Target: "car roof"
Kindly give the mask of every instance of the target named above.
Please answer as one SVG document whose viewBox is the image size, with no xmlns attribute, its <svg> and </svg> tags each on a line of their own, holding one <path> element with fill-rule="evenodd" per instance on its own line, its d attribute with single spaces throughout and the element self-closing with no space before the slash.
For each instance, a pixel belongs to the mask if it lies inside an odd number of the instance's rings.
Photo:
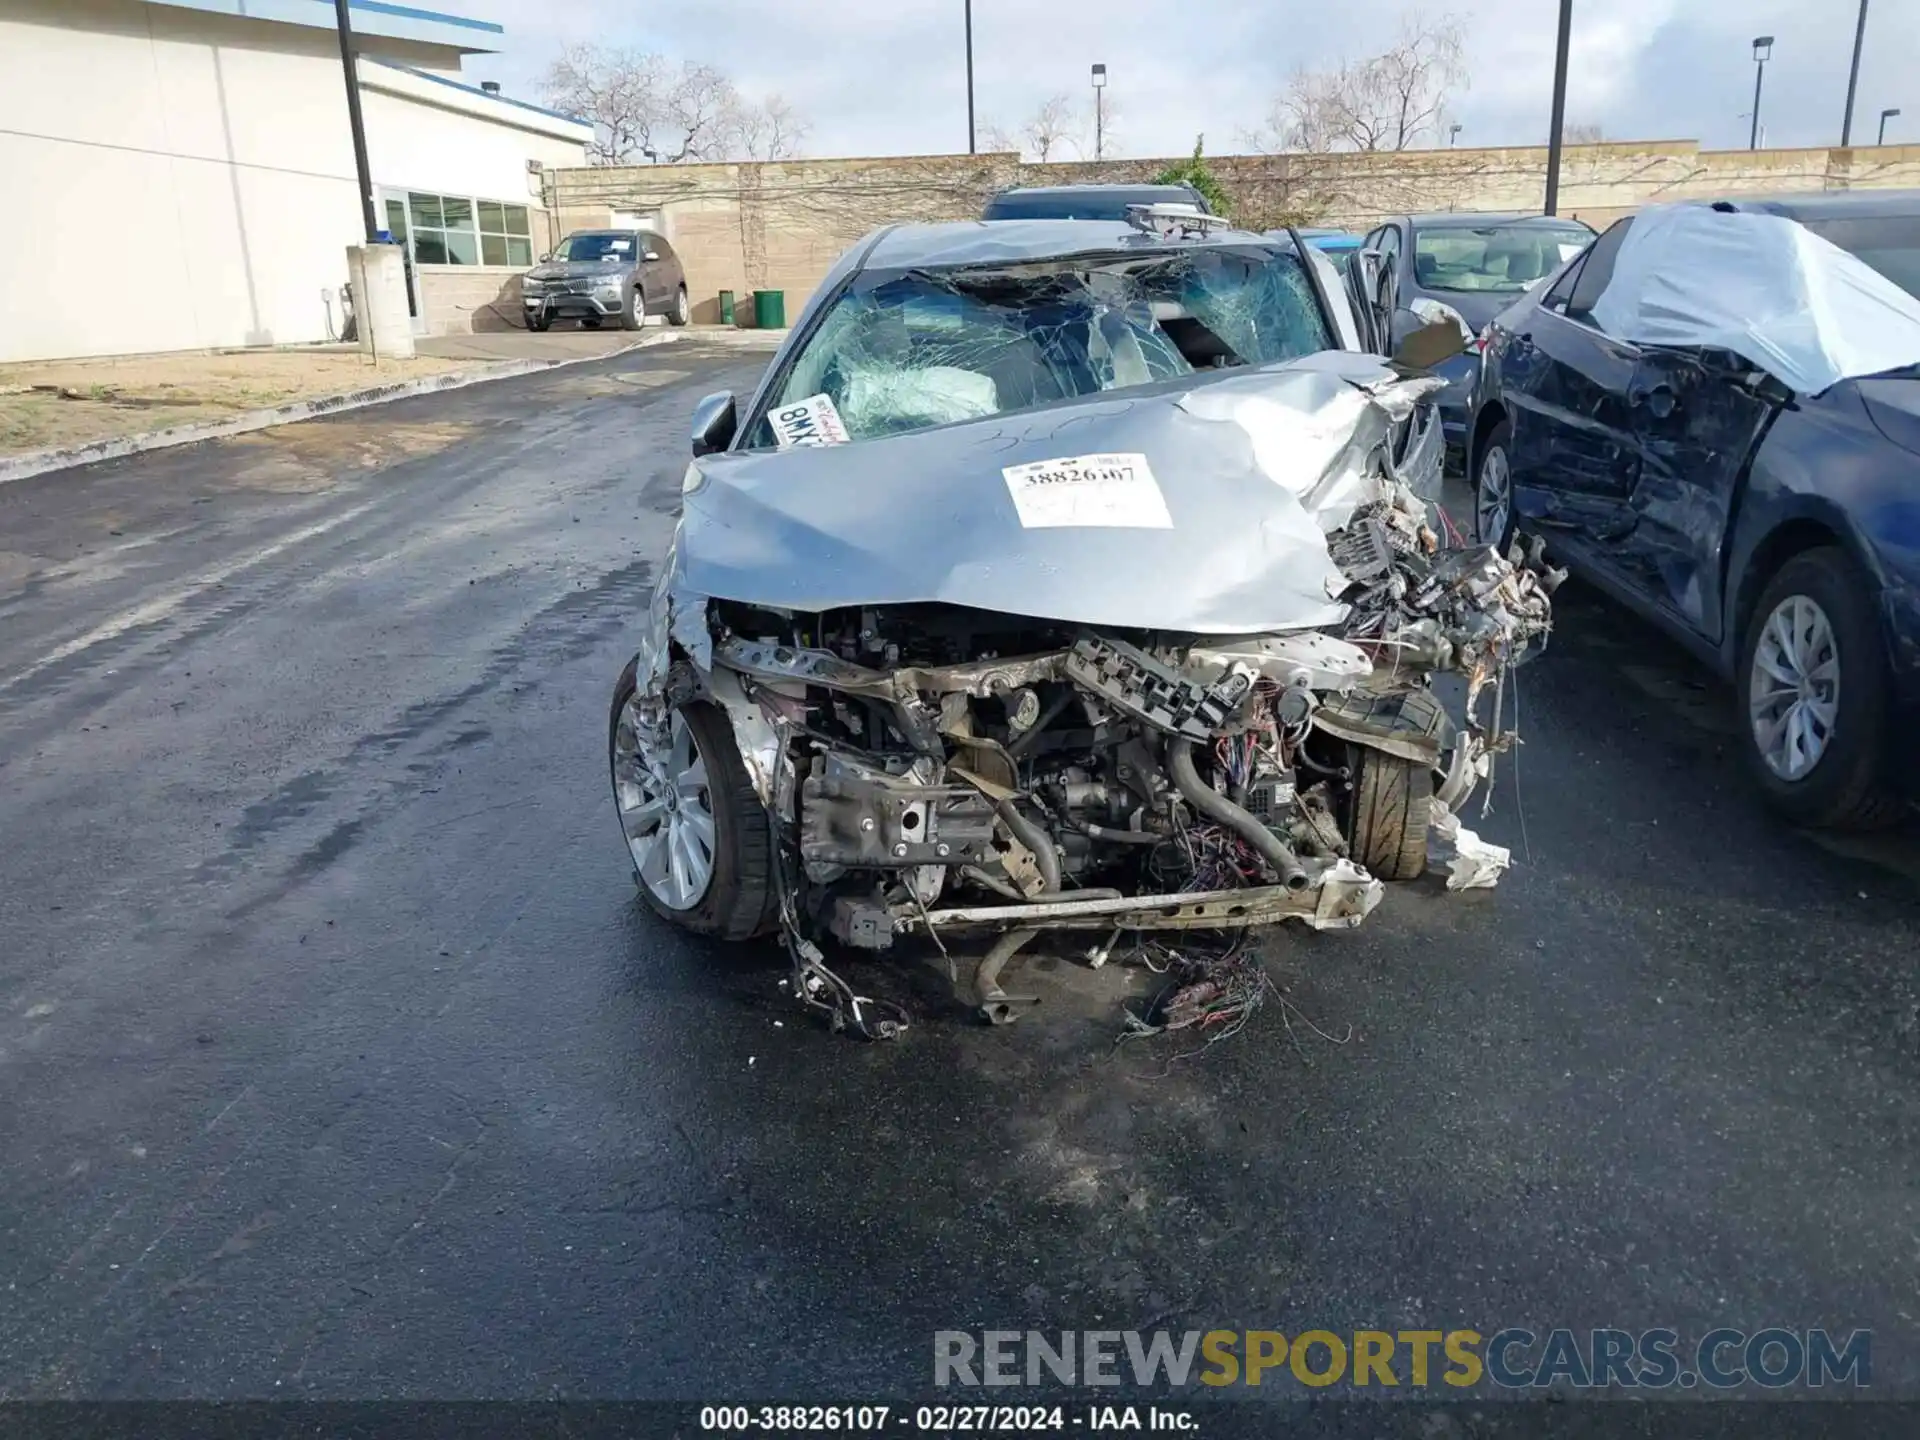
<svg viewBox="0 0 1920 1440">
<path fill-rule="evenodd" d="M 860 261 L 862 270 L 885 270 L 1027 263 L 1096 252 L 1135 251 L 1145 254 L 1223 245 L 1291 248 L 1286 241 L 1220 226 L 1211 226 L 1203 238 L 1167 239 L 1143 232 L 1124 222 L 1093 220 L 1021 219 L 1015 220 L 904 223 L 886 229 L 876 237 Z"/>
<path fill-rule="evenodd" d="M 1041 197 L 1136 193 L 1192 194 L 1191 187 L 1184 184 L 1171 183 L 1165 184 L 1142 182 L 1137 184 L 1109 183 L 1045 186 L 1015 187 L 998 192 L 999 196 Z"/>
<path fill-rule="evenodd" d="M 1591 228 L 1573 217 L 1544 215 L 1536 212 L 1470 212 L 1448 211 L 1405 216 L 1416 228 L 1433 229 L 1461 228 L 1472 229 L 1498 224 L 1515 225 L 1538 225 L 1542 228 Z"/>
<path fill-rule="evenodd" d="M 1867 216 L 1920 216 L 1920 189 L 1834 191 L 1738 198 L 1717 202 L 1742 212 L 1771 214 L 1798 221 Z"/>
</svg>

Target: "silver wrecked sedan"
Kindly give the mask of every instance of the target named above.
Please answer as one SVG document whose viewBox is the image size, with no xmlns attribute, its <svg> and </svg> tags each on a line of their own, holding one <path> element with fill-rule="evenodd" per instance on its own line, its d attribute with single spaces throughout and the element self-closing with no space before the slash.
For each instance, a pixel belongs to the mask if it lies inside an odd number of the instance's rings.
<svg viewBox="0 0 1920 1440">
<path fill-rule="evenodd" d="M 692 930 L 735 940 L 780 931 L 794 960 L 797 998 L 864 1034 L 895 1034 L 902 1016 L 856 994 L 828 964 L 828 942 L 872 951 L 927 936 L 950 957 L 986 953 L 959 990 L 996 1022 L 1022 1008 L 998 981 L 1014 951 L 1044 932 L 1238 931 L 1291 919 L 1322 929 L 1357 925 L 1381 898 L 1381 881 L 1421 874 L 1429 837 L 1501 749 L 1497 694 L 1506 672 L 1549 628 L 1548 576 L 1488 548 L 1445 548 L 1432 528 L 1442 449 L 1430 377 L 1358 352 L 1336 272 L 1297 242 L 1144 211 L 1125 223 L 1058 221 L 901 225 L 862 240 L 830 273 L 749 401 L 713 394 L 696 409 L 681 519 L 634 656 L 614 688 L 609 739 L 613 790 L 642 895 L 658 913 Z M 1454 723 L 1427 684 L 1439 669 L 1468 675 L 1468 715 Z"/>
</svg>

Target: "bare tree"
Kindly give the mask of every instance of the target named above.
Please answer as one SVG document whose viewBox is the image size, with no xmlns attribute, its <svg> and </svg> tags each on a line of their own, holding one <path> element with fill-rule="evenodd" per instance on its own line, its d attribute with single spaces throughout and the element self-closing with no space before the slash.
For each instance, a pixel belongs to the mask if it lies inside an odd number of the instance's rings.
<svg viewBox="0 0 1920 1440">
<path fill-rule="evenodd" d="M 976 147 L 981 153 L 1020 153 L 1023 147 L 1020 138 L 995 121 L 983 119 L 976 128 Z"/>
<path fill-rule="evenodd" d="M 730 149 L 745 159 L 768 161 L 796 158 L 801 154 L 801 146 L 812 127 L 781 95 L 775 94 L 758 103 L 737 100 L 733 114 L 728 118 L 732 133 Z"/>
<path fill-rule="evenodd" d="M 809 126 L 779 95 L 758 103 L 745 100 L 728 77 L 711 65 L 687 60 L 676 67 L 656 53 L 581 45 L 570 48 L 548 68 L 542 87 L 549 105 L 593 121 L 596 133 L 587 148 L 590 163 L 601 165 L 630 164 L 648 154 L 665 163 L 736 158 L 776 159 L 794 155 Z"/>
<path fill-rule="evenodd" d="M 1063 93 L 1058 93 L 1043 101 L 1021 129 L 1027 152 L 1042 164 L 1056 157 L 1055 151 L 1070 147 L 1077 154 L 1085 148 L 1082 142 L 1083 122 L 1070 97 Z"/>
<path fill-rule="evenodd" d="M 1441 134 L 1450 95 L 1469 84 L 1464 64 L 1464 28 L 1461 20 L 1447 15 L 1431 20 L 1417 13 L 1405 17 L 1397 41 L 1381 54 L 1321 71 L 1295 70 L 1285 91 L 1273 100 L 1265 128 L 1246 137 L 1254 148 L 1266 151 L 1397 151 L 1415 148 L 1424 139 Z"/>
<path fill-rule="evenodd" d="M 1596 122 L 1570 122 L 1563 125 L 1562 132 L 1563 143 L 1574 145 L 1602 143 L 1605 139 L 1603 126 Z"/>
</svg>

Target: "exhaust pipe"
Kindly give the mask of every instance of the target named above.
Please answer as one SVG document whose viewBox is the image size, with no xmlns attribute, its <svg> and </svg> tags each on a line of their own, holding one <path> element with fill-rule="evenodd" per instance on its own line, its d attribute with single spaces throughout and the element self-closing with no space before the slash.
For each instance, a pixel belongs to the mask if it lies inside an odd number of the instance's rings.
<svg viewBox="0 0 1920 1440">
<path fill-rule="evenodd" d="M 1265 858 L 1288 890 L 1298 892 L 1311 886 L 1311 877 L 1288 846 L 1248 811 L 1203 783 L 1198 776 L 1193 759 L 1193 741 L 1175 737 L 1169 743 L 1169 771 L 1176 788 L 1195 810 L 1225 826 L 1243 838 Z"/>
</svg>

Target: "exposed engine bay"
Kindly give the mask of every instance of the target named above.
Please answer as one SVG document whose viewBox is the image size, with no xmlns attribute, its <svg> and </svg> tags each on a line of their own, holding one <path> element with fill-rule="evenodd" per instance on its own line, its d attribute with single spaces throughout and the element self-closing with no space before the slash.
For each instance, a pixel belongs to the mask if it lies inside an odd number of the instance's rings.
<svg viewBox="0 0 1920 1440">
<path fill-rule="evenodd" d="M 1441 442 L 1430 377 L 1403 375 L 1364 357 L 1320 354 L 1279 368 L 1086 412 L 1107 451 L 1058 462 L 1057 416 L 1000 417 L 838 449 L 734 457 L 689 477 L 681 526 L 627 690 L 617 694 L 611 746 L 615 787 L 642 888 L 679 923 L 734 938 L 777 929 L 793 957 L 792 991 L 835 1026 L 878 1039 L 901 1032 L 904 1009 L 859 993 L 828 964 L 828 945 L 875 953 L 905 945 L 944 964 L 958 998 L 992 1022 L 1010 1021 L 1034 1002 L 1000 983 L 1020 949 L 1047 932 L 1077 932 L 1092 956 L 1178 930 L 1182 953 L 1228 937 L 1145 1029 L 1241 1017 L 1264 976 L 1238 937 L 1288 919 L 1322 931 L 1360 925 L 1393 881 L 1423 873 L 1430 829 L 1458 846 L 1451 884 L 1490 884 L 1507 857 L 1460 827 L 1453 813 L 1514 739 L 1501 720 L 1511 669 L 1546 640 L 1557 573 L 1525 537 L 1507 554 L 1462 543 L 1438 507 Z M 1153 497 L 1108 519 L 1059 522 L 1042 507 L 1011 513 L 1038 483 Z M 723 750 L 751 809 L 689 819 L 700 798 L 728 800 L 714 763 Z M 1431 683 L 1448 671 L 1465 677 L 1465 706 L 1450 716 Z"/>
<path fill-rule="evenodd" d="M 1412 489 L 1390 481 L 1328 544 L 1348 580 L 1349 620 L 1330 629 L 1227 638 L 1098 630 L 940 604 L 846 608 L 807 616 L 717 600 L 706 605 L 712 668 L 705 680 L 683 664 L 672 689 L 706 694 L 726 711 L 775 829 L 781 922 L 795 951 L 798 995 L 842 1024 L 880 1035 L 902 1022 L 854 995 L 826 964 L 821 936 L 858 950 L 884 950 L 906 936 L 1001 936 L 965 997 L 995 1022 L 1014 1018 L 1024 1003 L 999 987 L 999 966 L 1039 930 L 1130 931 L 1237 928 L 1294 919 L 1319 929 L 1357 926 L 1382 898 L 1382 879 L 1413 878 L 1424 865 L 1430 796 L 1456 806 L 1510 736 L 1476 718 L 1481 694 L 1547 634 L 1553 582 L 1523 551 L 1442 547 Z M 1437 670 L 1461 670 L 1469 679 L 1468 723 L 1457 728 L 1428 686 Z"/>
</svg>

